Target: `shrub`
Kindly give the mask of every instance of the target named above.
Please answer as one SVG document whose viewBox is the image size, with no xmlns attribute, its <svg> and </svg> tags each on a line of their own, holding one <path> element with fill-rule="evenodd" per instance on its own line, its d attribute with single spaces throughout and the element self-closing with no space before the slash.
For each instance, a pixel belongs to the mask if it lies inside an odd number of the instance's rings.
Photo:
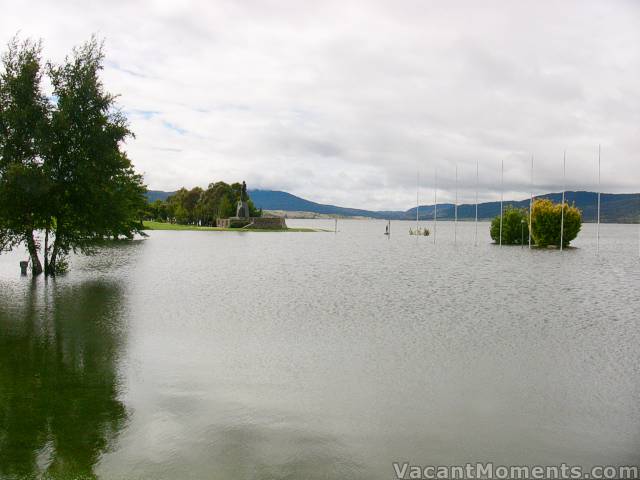
<svg viewBox="0 0 640 480">
<path fill-rule="evenodd" d="M 528 227 L 528 210 L 524 209 L 517 209 L 508 205 L 503 211 L 502 240 L 502 244 L 511 245 L 515 244 L 519 245 L 523 242 L 528 243 L 529 228 Z M 500 214 L 491 221 L 490 233 L 491 237 L 496 243 L 500 243 Z"/>
<path fill-rule="evenodd" d="M 560 233 L 561 227 L 563 206 L 546 199 L 539 199 L 534 202 L 532 212 L 532 237 L 538 247 L 560 246 Z M 575 239 L 581 229 L 582 217 L 580 210 L 573 205 L 571 206 L 565 203 L 564 212 L 563 247 L 568 246 L 573 239 Z"/>
</svg>

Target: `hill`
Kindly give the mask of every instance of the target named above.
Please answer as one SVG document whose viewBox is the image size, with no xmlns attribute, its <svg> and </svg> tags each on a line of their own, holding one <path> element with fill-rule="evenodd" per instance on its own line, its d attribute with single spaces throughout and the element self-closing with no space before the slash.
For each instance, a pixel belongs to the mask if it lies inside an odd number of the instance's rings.
<svg viewBox="0 0 640 480">
<path fill-rule="evenodd" d="M 327 215 L 350 217 L 356 216 L 360 217 L 379 218 L 383 219 L 390 218 L 403 218 L 406 212 L 396 211 L 374 211 L 361 209 L 349 208 L 317 203 L 304 199 L 283 191 L 261 190 L 249 190 L 249 195 L 256 206 L 264 210 L 298 212 L 310 212 Z"/>
<path fill-rule="evenodd" d="M 157 200 L 161 200 L 164 201 L 170 196 L 174 194 L 176 192 L 168 192 L 156 190 L 148 190 L 146 194 L 148 202 L 152 203 L 153 202 Z"/>
<path fill-rule="evenodd" d="M 417 209 L 381 211 L 351 208 L 313 202 L 283 191 L 265 190 L 249 190 L 249 194 L 256 207 L 264 210 L 285 212 L 309 212 L 324 216 L 353 217 L 364 217 L 382 219 L 409 220 L 415 219 Z M 640 217 L 640 194 L 606 194 L 601 195 L 601 221 L 612 223 L 636 223 Z M 578 191 L 570 191 L 565 193 L 567 201 L 576 205 L 583 213 L 583 217 L 586 222 L 596 221 L 597 209 L 597 196 L 596 192 Z M 478 205 L 478 215 L 480 219 L 490 219 L 500 214 L 500 202 L 485 202 Z M 475 204 L 460 204 L 458 208 L 458 219 L 469 220 L 475 218 Z M 438 204 L 438 219 L 454 219 L 454 204 Z M 148 201 L 164 200 L 174 192 L 151 190 L 147 192 Z M 422 220 L 433 219 L 434 205 L 421 205 L 419 213 Z M 505 200 L 504 205 L 511 205 L 518 208 L 528 208 L 530 199 L 519 200 Z M 562 193 L 549 193 L 535 198 L 548 198 L 555 202 L 561 202 Z M 288 216 L 296 217 L 295 213 Z"/>
</svg>

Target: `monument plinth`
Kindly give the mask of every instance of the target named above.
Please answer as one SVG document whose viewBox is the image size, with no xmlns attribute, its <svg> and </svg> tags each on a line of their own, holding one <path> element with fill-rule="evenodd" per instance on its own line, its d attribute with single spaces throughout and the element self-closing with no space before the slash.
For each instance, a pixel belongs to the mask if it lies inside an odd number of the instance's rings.
<svg viewBox="0 0 640 480">
<path fill-rule="evenodd" d="M 284 218 L 273 218 L 251 217 L 247 199 L 246 183 L 243 180 L 240 196 L 236 208 L 236 216 L 228 218 L 220 219 L 216 219 L 216 226 L 223 228 L 235 228 L 270 229 L 275 230 L 287 228 Z"/>
<path fill-rule="evenodd" d="M 236 214 L 236 218 L 243 219 L 245 218 L 248 219 L 250 218 L 250 214 L 248 205 L 246 201 L 240 200 L 239 200 L 237 204 Z"/>
</svg>

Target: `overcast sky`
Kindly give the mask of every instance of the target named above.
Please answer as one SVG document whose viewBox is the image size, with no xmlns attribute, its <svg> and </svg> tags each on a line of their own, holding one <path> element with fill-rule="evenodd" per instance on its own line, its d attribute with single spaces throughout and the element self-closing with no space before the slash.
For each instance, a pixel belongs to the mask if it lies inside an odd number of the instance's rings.
<svg viewBox="0 0 640 480">
<path fill-rule="evenodd" d="M 136 135 L 125 147 L 151 189 L 174 190 L 182 186 L 205 186 L 211 181 L 247 181 L 249 187 L 285 190 L 319 202 L 366 208 L 408 208 L 415 204 L 416 172 L 420 170 L 422 204 L 433 200 L 434 170 L 438 170 L 439 200 L 453 200 L 455 169 L 458 165 L 461 202 L 474 200 L 476 160 L 480 166 L 480 198 L 485 200 L 499 197 L 501 161 L 505 164 L 505 190 L 510 198 L 529 195 L 530 157 L 535 156 L 535 192 L 559 191 L 562 187 L 562 156 L 567 148 L 567 186 L 571 189 L 594 189 L 597 181 L 597 147 L 602 144 L 602 180 L 605 191 L 640 192 L 640 1 L 391 1 L 180 1 L 0 1 L 0 40 L 4 45 L 14 33 L 45 40 L 45 57 L 57 61 L 94 32 L 105 39 L 107 59 L 104 77 L 108 90 L 121 94 L 119 104 L 127 114 Z"/>
</svg>

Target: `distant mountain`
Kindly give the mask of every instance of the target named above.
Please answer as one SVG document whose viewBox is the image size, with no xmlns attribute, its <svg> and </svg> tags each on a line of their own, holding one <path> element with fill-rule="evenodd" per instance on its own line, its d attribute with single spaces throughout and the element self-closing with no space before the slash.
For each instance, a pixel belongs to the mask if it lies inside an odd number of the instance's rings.
<svg viewBox="0 0 640 480">
<path fill-rule="evenodd" d="M 302 198 L 283 191 L 265 190 L 249 190 L 249 194 L 256 207 L 266 210 L 297 212 L 309 212 L 326 215 L 350 217 L 364 217 L 382 219 L 409 220 L 416 219 L 416 207 L 403 211 L 381 211 L 349 208 L 317 203 Z M 640 194 L 601 194 L 601 221 L 611 223 L 634 223 L 640 220 Z M 576 191 L 568 191 L 565 199 L 570 203 L 574 203 L 583 213 L 583 219 L 587 222 L 595 222 L 597 214 L 597 196 L 596 192 Z M 478 204 L 478 215 L 480 219 L 490 219 L 500 214 L 500 202 L 486 202 Z M 458 208 L 458 219 L 469 220 L 475 218 L 475 204 L 460 204 Z M 438 219 L 454 219 L 454 204 L 446 204 L 438 204 L 437 209 Z M 151 190 L 146 193 L 149 201 L 164 200 L 175 192 Z M 420 220 L 433 219 L 434 205 L 423 205 L 419 207 Z M 505 200 L 504 206 L 511 205 L 518 208 L 529 208 L 529 199 L 519 201 Z M 561 202 L 562 193 L 549 193 L 535 198 L 548 198 L 555 202 Z"/>
<path fill-rule="evenodd" d="M 153 202 L 157 200 L 162 200 L 162 201 L 166 200 L 169 196 L 173 195 L 176 192 L 168 192 L 156 190 L 148 190 L 146 194 L 148 202 L 152 203 Z"/>
<path fill-rule="evenodd" d="M 304 199 L 283 191 L 261 190 L 249 190 L 249 195 L 256 207 L 266 210 L 296 211 L 301 212 L 312 212 L 321 214 L 341 216 L 357 216 L 375 218 L 403 218 L 406 212 L 396 211 L 375 211 L 359 209 L 340 207 L 332 205 L 321 204 Z"/>
<path fill-rule="evenodd" d="M 250 190 L 249 193 L 255 205 L 265 210 L 276 210 L 298 212 L 309 212 L 332 215 L 345 216 L 355 216 L 385 219 L 400 219 L 411 220 L 416 218 L 416 207 L 403 211 L 381 211 L 347 208 L 316 203 L 282 191 L 260 190 Z M 601 221 L 615 223 L 636 223 L 640 217 L 640 194 L 601 194 Z M 597 196 L 596 192 L 570 191 L 565 194 L 566 202 L 575 204 L 583 213 L 583 219 L 587 222 L 592 222 L 596 220 L 597 212 Z M 478 215 L 480 219 L 490 219 L 500 214 L 500 202 L 486 202 L 478 204 Z M 458 208 L 458 218 L 462 220 L 469 220 L 475 218 L 475 204 L 460 204 Z M 438 204 L 437 211 L 438 219 L 453 219 L 455 215 L 455 209 L 453 204 Z M 422 205 L 419 209 L 419 215 L 422 220 L 433 219 L 434 205 Z M 504 201 L 504 207 L 511 205 L 518 208 L 529 208 L 529 199 L 518 201 Z M 535 197 L 537 198 L 548 198 L 555 202 L 561 202 L 562 193 L 552 193 Z"/>
<path fill-rule="evenodd" d="M 603 194 L 601 196 L 601 221 L 613 223 L 636 223 L 640 218 L 640 194 Z M 568 191 L 565 195 L 566 201 L 570 204 L 575 204 L 582 212 L 584 222 L 594 222 L 597 218 L 597 193 L 582 191 Z M 500 202 L 487 202 L 478 204 L 478 215 L 480 219 L 490 219 L 500 214 Z M 463 220 L 475 218 L 475 204 L 460 204 L 458 208 L 458 218 Z M 447 219 L 454 218 L 454 206 L 450 204 L 438 204 L 438 218 Z M 419 215 L 421 219 L 428 219 L 433 218 L 433 205 L 420 206 Z M 529 199 L 519 201 L 507 200 L 503 201 L 505 207 L 509 205 L 519 208 L 529 208 Z M 562 201 L 562 193 L 551 193 L 534 197 L 537 198 L 546 198 L 558 203 Z M 406 212 L 408 217 L 415 219 L 416 211 L 415 207 Z"/>
</svg>

